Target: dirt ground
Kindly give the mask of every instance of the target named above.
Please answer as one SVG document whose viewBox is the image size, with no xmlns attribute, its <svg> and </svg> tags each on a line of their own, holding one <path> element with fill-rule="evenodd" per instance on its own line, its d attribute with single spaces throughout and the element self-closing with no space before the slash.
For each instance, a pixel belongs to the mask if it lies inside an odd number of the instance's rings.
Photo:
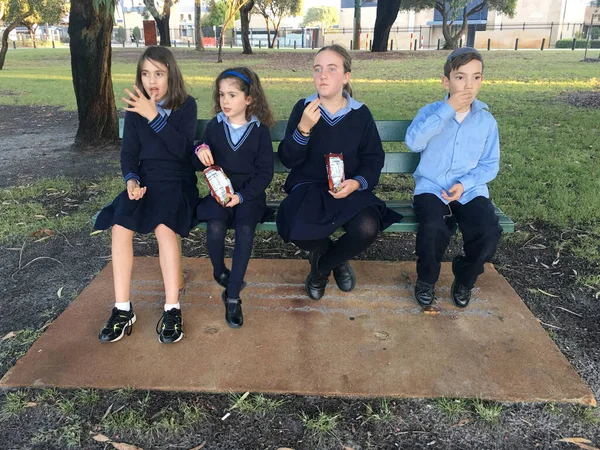
<svg viewBox="0 0 600 450">
<path fill-rule="evenodd" d="M 505 404 L 498 421 L 492 425 L 482 423 L 473 413 L 454 419 L 441 412 L 433 400 L 398 399 L 391 403 L 392 421 L 365 421 L 365 404 L 376 400 L 287 396 L 271 396 L 286 401 L 274 414 L 262 417 L 234 414 L 226 421 L 219 420 L 231 405 L 227 395 L 187 394 L 152 392 L 149 415 L 182 399 L 212 411 L 210 420 L 165 441 L 154 437 L 135 443 L 144 448 L 190 448 L 206 442 L 205 449 L 273 449 L 288 447 L 298 450 L 322 448 L 335 449 L 438 449 L 567 449 L 575 446 L 557 440 L 566 437 L 583 437 L 600 447 L 600 427 L 591 420 L 583 420 L 581 410 L 567 405 Z M 567 254 L 557 254 L 559 244 L 580 231 L 555 229 L 541 223 L 521 224 L 517 228 L 528 235 L 526 240 L 504 239 L 493 262 L 548 331 L 560 349 L 596 396 L 600 399 L 600 314 L 594 290 L 575 283 L 576 275 L 598 273 L 598 268 Z M 105 265 L 111 256 L 108 239 L 89 236 L 91 228 L 76 233 L 58 234 L 42 243 L 26 244 L 20 255 L 21 242 L 9 242 L 0 246 L 0 289 L 2 296 L 0 315 L 0 335 L 27 328 L 38 330 L 59 315 Z M 0 107 L 0 188 L 22 185 L 37 179 L 61 175 L 88 180 L 118 172 L 118 145 L 99 152 L 82 151 L 72 146 L 77 124 L 76 114 L 53 107 Z M 56 414 L 46 407 L 36 407 L 17 418 L 0 420 L 0 448 L 31 448 L 31 437 L 57 420 Z M 385 234 L 360 258 L 378 260 L 414 260 L 414 234 Z M 254 258 L 301 258 L 294 246 L 285 244 L 276 236 L 261 233 L 256 240 Z M 305 430 L 299 417 L 302 411 L 314 416 L 320 411 L 341 415 L 337 429 L 320 440 Z M 99 404 L 85 413 L 87 427 L 81 440 L 81 448 L 100 449 L 106 445 L 90 440 L 88 432 L 95 430 L 108 406 L 114 402 L 113 393 L 103 391 Z M 206 256 L 202 232 L 184 242 L 184 256 Z M 135 254 L 157 256 L 157 245 L 151 238 L 135 244 Z M 0 342 L 0 377 L 16 362 L 15 354 L 3 350 Z M 449 261 L 461 248 L 456 238 L 445 256 Z M 33 448 L 65 448 L 61 443 L 45 442 Z M 35 261 L 21 270 L 16 269 L 38 257 L 50 257 Z M 4 395 L 0 395 L 0 409 L 6 403 Z M 105 318 L 98 318 L 99 327 Z M 56 291 L 62 287 L 59 299 Z"/>
</svg>

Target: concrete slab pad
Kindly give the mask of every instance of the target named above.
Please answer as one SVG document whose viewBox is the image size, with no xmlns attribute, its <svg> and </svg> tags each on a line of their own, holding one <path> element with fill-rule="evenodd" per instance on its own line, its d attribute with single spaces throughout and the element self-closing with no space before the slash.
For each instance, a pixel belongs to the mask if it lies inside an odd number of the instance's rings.
<svg viewBox="0 0 600 450">
<path fill-rule="evenodd" d="M 322 301 L 311 301 L 303 291 L 309 263 L 298 260 L 251 260 L 246 277 L 249 285 L 242 293 L 245 323 L 240 330 L 229 329 L 224 320 L 224 308 L 220 299 L 221 289 L 212 278 L 212 269 L 207 259 L 183 259 L 187 282 L 182 294 L 185 340 L 172 346 L 160 344 L 154 329 L 161 314 L 164 296 L 158 258 L 135 258 L 132 298 L 137 318 L 132 334 L 113 344 L 100 344 L 96 337 L 113 304 L 112 270 L 110 263 L 1 379 L 0 387 L 22 386 L 114 389 L 123 387 L 179 391 L 291 393 L 317 395 L 415 397 L 468 397 L 504 401 L 596 403 L 595 397 L 505 279 L 489 264 L 479 281 L 470 306 L 462 311 L 450 301 L 451 267 L 444 263 L 437 290 L 439 314 L 425 314 L 412 297 L 411 280 L 414 276 L 415 262 L 353 261 L 358 287 L 351 293 L 340 292 L 332 278 Z"/>
</svg>

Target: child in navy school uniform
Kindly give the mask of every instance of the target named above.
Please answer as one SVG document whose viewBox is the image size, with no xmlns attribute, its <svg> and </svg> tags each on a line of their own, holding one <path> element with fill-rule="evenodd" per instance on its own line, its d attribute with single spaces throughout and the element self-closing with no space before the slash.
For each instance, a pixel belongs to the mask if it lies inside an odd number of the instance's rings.
<svg viewBox="0 0 600 450">
<path fill-rule="evenodd" d="M 157 325 L 160 343 L 175 343 L 183 338 L 182 319 L 179 301 L 181 254 L 177 235 L 186 236 L 195 224 L 195 207 L 198 201 L 197 179 L 193 164 L 193 142 L 196 128 L 197 114 L 197 103 L 186 91 L 182 75 L 171 52 L 163 47 L 149 47 L 139 58 L 134 92 L 125 91 L 129 97 L 122 100 L 127 104 L 121 152 L 121 166 L 126 188 L 112 203 L 101 211 L 95 223 L 95 229 L 112 229 L 112 260 L 116 302 L 110 317 L 99 334 L 100 342 L 115 342 L 130 332 L 136 317 L 130 302 L 130 285 L 133 262 L 133 237 L 135 232 L 142 233 L 154 232 L 158 241 L 160 265 L 164 281 L 166 301 L 163 314 Z"/>
<path fill-rule="evenodd" d="M 378 182 L 384 162 L 384 151 L 373 117 L 366 106 L 352 98 L 350 83 L 351 59 L 348 51 L 338 44 L 321 48 L 314 59 L 313 81 L 317 92 L 309 97 L 298 101 L 291 112 L 285 136 L 278 149 L 281 162 L 290 169 L 284 188 L 288 195 L 281 204 L 277 218 L 278 232 L 286 242 L 291 241 L 302 249 L 309 251 L 310 272 L 305 282 L 305 289 L 310 299 L 318 300 L 323 296 L 331 271 L 339 289 L 348 292 L 355 288 L 356 277 L 348 261 L 371 245 L 380 231 L 401 219 L 401 215 L 387 208 L 384 202 L 371 192 Z M 343 154 L 345 177 L 338 192 L 329 190 L 325 156 L 330 153 Z M 341 226 L 347 232 L 334 243 L 329 237 Z"/>
<path fill-rule="evenodd" d="M 419 223 L 416 242 L 417 266 L 417 280 L 415 288 L 415 297 L 419 304 L 426 307 L 433 303 L 435 295 L 435 284 L 438 279 L 443 255 L 458 225 L 462 233 L 464 244 L 464 255 L 455 257 L 452 264 L 454 279 L 451 289 L 452 300 L 459 307 L 464 308 L 470 303 L 472 289 L 478 277 L 484 270 L 484 263 L 494 255 L 502 231 L 490 200 L 487 184 L 495 178 L 499 169 L 499 144 L 497 123 L 487 109 L 487 105 L 476 99 L 483 79 L 483 62 L 480 53 L 473 48 L 463 47 L 450 52 L 444 67 L 443 86 L 449 93 L 446 99 L 427 105 L 421 109 L 407 130 L 406 144 L 411 151 L 422 153 L 415 175 L 414 209 Z"/>
<path fill-rule="evenodd" d="M 201 200 L 197 209 L 197 220 L 207 222 L 207 247 L 213 268 L 213 275 L 218 284 L 225 288 L 222 294 L 222 300 L 225 306 L 225 318 L 228 325 L 234 329 L 243 326 L 242 302 L 239 294 L 245 285 L 244 277 L 252 251 L 256 225 L 268 219 L 272 212 L 267 206 L 265 191 L 273 177 L 273 151 L 269 129 L 275 122 L 257 73 L 245 67 L 224 70 L 216 79 L 214 89 L 214 111 L 217 116 L 208 123 L 202 140 L 208 147 L 199 145 L 196 149 L 197 156 L 196 167 L 200 169 L 214 165 L 220 166 L 229 178 L 235 192 L 223 208 L 210 194 Z M 231 271 L 225 266 L 224 255 L 227 228 L 235 228 L 235 242 Z"/>
</svg>

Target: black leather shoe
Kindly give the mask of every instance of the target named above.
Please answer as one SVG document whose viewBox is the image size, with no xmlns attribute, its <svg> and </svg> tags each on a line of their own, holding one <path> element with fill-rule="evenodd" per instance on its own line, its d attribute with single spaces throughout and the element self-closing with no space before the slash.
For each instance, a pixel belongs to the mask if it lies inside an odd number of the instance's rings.
<svg viewBox="0 0 600 450">
<path fill-rule="evenodd" d="M 352 291 L 355 287 L 356 281 L 356 276 L 354 271 L 347 260 L 333 269 L 333 275 L 337 285 L 340 290 L 344 292 L 348 292 Z"/>
<path fill-rule="evenodd" d="M 435 297 L 435 285 L 431 284 L 418 280 L 417 279 L 414 292 L 415 298 L 420 305 L 424 307 L 430 306 L 433 302 Z"/>
<path fill-rule="evenodd" d="M 226 289 L 227 289 L 230 276 L 231 272 L 230 270 L 226 268 L 218 277 L 215 276 L 214 278 L 217 283 Z M 246 281 L 242 282 L 242 286 L 240 287 L 240 291 L 244 289 L 246 286 Z"/>
<path fill-rule="evenodd" d="M 451 289 L 451 294 L 453 302 L 460 308 L 465 308 L 469 304 L 471 297 L 472 289 L 467 287 L 463 285 L 455 278 L 452 284 Z"/>
<path fill-rule="evenodd" d="M 326 286 L 328 285 L 329 273 L 323 273 L 318 270 L 318 261 L 321 255 L 314 252 L 309 252 L 309 260 L 311 264 L 311 270 L 305 282 L 305 287 L 308 297 L 314 300 L 320 300 L 324 294 Z"/>
<path fill-rule="evenodd" d="M 242 302 L 240 298 L 228 298 L 226 289 L 222 294 L 222 300 L 225 306 L 225 319 L 228 325 L 232 328 L 239 328 L 243 325 Z"/>
</svg>

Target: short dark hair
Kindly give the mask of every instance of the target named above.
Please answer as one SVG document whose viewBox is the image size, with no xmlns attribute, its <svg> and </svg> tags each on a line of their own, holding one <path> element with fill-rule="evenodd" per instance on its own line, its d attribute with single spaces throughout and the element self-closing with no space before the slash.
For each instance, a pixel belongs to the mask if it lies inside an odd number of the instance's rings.
<svg viewBox="0 0 600 450">
<path fill-rule="evenodd" d="M 470 52 L 461 54 L 451 59 L 447 60 L 444 66 L 444 75 L 449 78 L 451 71 L 456 70 L 462 66 L 465 65 L 474 60 L 480 61 L 482 65 L 482 73 L 483 71 L 483 60 L 481 54 L 477 52 Z"/>
<path fill-rule="evenodd" d="M 182 74 L 171 51 L 164 47 L 156 46 L 150 46 L 142 53 L 138 61 L 136 77 L 136 86 L 150 99 L 150 95 L 144 90 L 141 73 L 142 66 L 145 60 L 154 61 L 162 64 L 167 67 L 168 85 L 165 101 L 163 105 L 164 108 L 176 110 L 184 104 L 189 95 L 186 89 Z"/>
</svg>

